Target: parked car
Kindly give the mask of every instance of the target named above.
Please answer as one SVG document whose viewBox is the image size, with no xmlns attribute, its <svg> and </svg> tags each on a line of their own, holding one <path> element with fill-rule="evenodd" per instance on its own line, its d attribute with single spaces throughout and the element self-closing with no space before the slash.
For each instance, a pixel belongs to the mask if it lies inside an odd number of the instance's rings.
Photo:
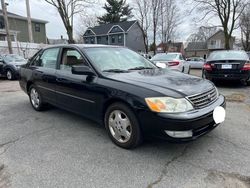
<svg viewBox="0 0 250 188">
<path fill-rule="evenodd" d="M 246 52 L 245 51 L 227 50 L 229 51 L 222 50 L 224 51 L 216 51 L 211 53 L 203 67 L 203 77 L 212 80 L 224 79 L 225 80 L 239 80 L 248 84 L 250 84 L 250 63 L 249 58 Z"/>
<path fill-rule="evenodd" d="M 138 146 L 142 141 L 144 137 L 153 136 L 176 141 L 186 141 L 193 140 L 205 134 L 215 128 L 219 123 L 213 119 L 214 109 L 219 106 L 225 106 L 225 98 L 219 94 L 213 83 L 198 77 L 188 75 L 166 69 L 161 69 L 140 55 L 126 48 L 122 47 L 99 45 L 63 45 L 45 48 L 39 51 L 27 64 L 22 66 L 20 72 L 21 76 L 20 83 L 21 88 L 28 94 L 32 106 L 35 110 L 39 111 L 43 109 L 46 103 L 77 113 L 105 125 L 108 133 L 112 141 L 119 146 L 125 148 L 132 148 Z"/>
<path fill-rule="evenodd" d="M 249 58 L 250 60 L 250 52 L 247 52 Z"/>
<path fill-rule="evenodd" d="M 12 80 L 17 78 L 19 73 L 18 74 L 21 65 L 26 64 L 27 62 L 24 58 L 18 55 L 14 54 L 9 54 L 7 55 L 0 55 L 0 75 L 5 76 L 8 80 Z"/>
<path fill-rule="evenodd" d="M 170 69 L 179 71 L 184 73 L 188 73 L 189 75 L 190 69 L 190 65 L 185 59 L 181 53 L 174 53 L 171 52 L 167 53 L 159 53 L 154 56 L 154 57 L 150 60 L 156 64 L 157 63 L 165 63 Z"/>
<path fill-rule="evenodd" d="M 204 58 L 200 57 L 189 57 L 191 58 L 187 58 L 188 63 L 189 61 L 190 67 L 191 68 L 198 69 L 202 69 L 203 66 L 205 62 Z"/>
</svg>

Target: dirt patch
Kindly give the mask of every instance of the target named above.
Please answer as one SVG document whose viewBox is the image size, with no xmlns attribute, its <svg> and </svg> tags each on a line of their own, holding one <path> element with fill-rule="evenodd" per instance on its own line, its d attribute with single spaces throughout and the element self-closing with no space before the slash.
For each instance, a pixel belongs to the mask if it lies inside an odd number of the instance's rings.
<svg viewBox="0 0 250 188">
<path fill-rule="evenodd" d="M 225 96 L 226 97 L 226 101 L 229 102 L 244 102 L 246 100 L 246 96 L 244 94 L 240 93 L 233 93 L 233 94 Z"/>
<path fill-rule="evenodd" d="M 9 188 L 10 186 L 9 175 L 6 171 L 5 167 L 2 163 L 2 166 L 0 163 L 0 188 Z"/>
<path fill-rule="evenodd" d="M 228 173 L 216 171 L 210 171 L 206 178 L 205 179 L 207 186 L 208 187 L 217 188 L 249 188 L 250 186 L 250 177 L 248 176 L 243 176 L 239 174 L 233 173 Z"/>
</svg>

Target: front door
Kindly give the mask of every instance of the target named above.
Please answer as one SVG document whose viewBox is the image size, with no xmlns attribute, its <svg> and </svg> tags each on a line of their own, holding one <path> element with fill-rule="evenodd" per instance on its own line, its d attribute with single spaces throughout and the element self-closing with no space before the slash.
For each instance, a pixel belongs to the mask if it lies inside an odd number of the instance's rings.
<svg viewBox="0 0 250 188">
<path fill-rule="evenodd" d="M 59 66 L 56 72 L 56 83 L 57 101 L 59 105 L 67 109 L 86 116 L 92 118 L 90 117 L 95 117 L 96 97 L 95 91 L 97 77 L 90 78 L 85 75 L 75 75 L 71 73 L 71 69 L 73 65 L 88 65 L 84 58 L 77 49 L 71 48 L 64 48 L 62 51 L 62 55 Z"/>
</svg>

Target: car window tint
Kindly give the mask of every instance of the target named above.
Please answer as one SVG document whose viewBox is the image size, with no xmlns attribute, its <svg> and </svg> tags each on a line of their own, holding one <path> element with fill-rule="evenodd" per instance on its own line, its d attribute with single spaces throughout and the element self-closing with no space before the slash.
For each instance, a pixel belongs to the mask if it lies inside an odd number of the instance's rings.
<svg viewBox="0 0 250 188">
<path fill-rule="evenodd" d="M 55 69 L 56 67 L 57 59 L 59 51 L 59 48 L 50 48 L 52 49 L 48 49 L 44 50 L 42 54 L 37 56 L 34 60 L 31 65 L 34 66 L 49 68 Z"/>
<path fill-rule="evenodd" d="M 72 66 L 77 65 L 83 65 L 88 66 L 87 62 L 85 60 L 82 56 L 77 50 L 73 49 L 64 49 L 63 52 L 62 59 L 60 65 L 60 69 L 62 70 L 71 71 Z"/>
</svg>

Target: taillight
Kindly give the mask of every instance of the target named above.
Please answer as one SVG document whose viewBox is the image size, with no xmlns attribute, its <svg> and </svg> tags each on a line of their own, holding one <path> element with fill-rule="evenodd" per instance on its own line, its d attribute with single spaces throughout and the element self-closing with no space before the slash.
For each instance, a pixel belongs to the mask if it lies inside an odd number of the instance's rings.
<svg viewBox="0 0 250 188">
<path fill-rule="evenodd" d="M 211 65 L 207 63 L 206 62 L 203 66 L 203 70 L 204 69 L 208 71 L 211 71 L 212 69 Z"/>
<path fill-rule="evenodd" d="M 171 61 L 173 62 L 168 62 L 168 65 L 171 66 L 176 66 L 180 64 L 180 62 L 176 61 Z"/>
<path fill-rule="evenodd" d="M 250 70 L 250 62 L 247 62 L 247 64 L 246 62 L 241 70 L 248 70 L 246 71 Z"/>
</svg>

